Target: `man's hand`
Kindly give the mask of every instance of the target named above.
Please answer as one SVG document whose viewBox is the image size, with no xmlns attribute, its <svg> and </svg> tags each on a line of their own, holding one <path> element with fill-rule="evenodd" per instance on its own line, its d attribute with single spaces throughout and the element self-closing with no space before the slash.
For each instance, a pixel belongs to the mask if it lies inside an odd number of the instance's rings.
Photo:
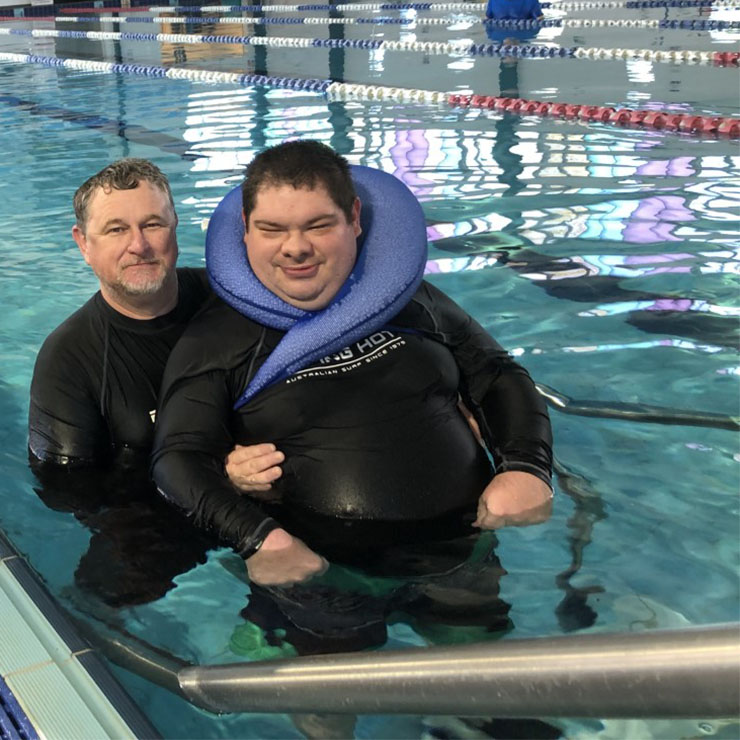
<svg viewBox="0 0 740 740">
<path fill-rule="evenodd" d="M 481 446 L 485 446 L 480 429 L 479 425 L 473 414 L 460 398 L 458 401 L 458 408 L 461 413 L 470 427 L 477 441 Z"/>
<path fill-rule="evenodd" d="M 553 491 L 540 479 L 529 473 L 521 471 L 508 471 L 496 475 L 486 488 L 479 499 L 477 518 L 473 526 L 485 529 L 495 529 L 507 526 L 522 526 L 544 522 L 551 516 Z"/>
<path fill-rule="evenodd" d="M 275 445 L 268 443 L 249 446 L 243 446 L 237 445 L 227 457 L 225 463 L 226 473 L 232 483 L 243 492 L 258 492 L 269 491 L 273 482 L 282 476 L 282 470 L 279 466 L 285 459 L 283 453 L 276 450 Z"/>
<path fill-rule="evenodd" d="M 286 586 L 304 582 L 326 571 L 329 563 L 322 557 L 315 553 L 300 540 L 292 536 L 286 530 L 278 528 L 270 532 L 257 552 L 245 561 L 250 581 L 262 585 L 273 585 Z"/>
</svg>

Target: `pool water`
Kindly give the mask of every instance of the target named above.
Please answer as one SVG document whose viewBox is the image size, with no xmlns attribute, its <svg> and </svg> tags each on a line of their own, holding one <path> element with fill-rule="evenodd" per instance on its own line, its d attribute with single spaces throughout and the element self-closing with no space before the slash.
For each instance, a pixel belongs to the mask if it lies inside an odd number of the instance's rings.
<svg viewBox="0 0 740 740">
<path fill-rule="evenodd" d="M 318 137 L 356 163 L 379 167 L 404 180 L 422 201 L 430 236 L 428 277 L 481 322 L 545 386 L 598 414 L 589 416 L 551 409 L 557 466 L 555 512 L 543 526 L 499 531 L 497 553 L 508 574 L 500 582 L 514 628 L 503 639 L 589 631 L 631 631 L 738 620 L 740 454 L 737 435 L 738 399 L 738 147 L 730 140 L 414 104 L 368 101 L 330 101 L 316 93 L 72 71 L 30 64 L 0 63 L 0 124 L 6 151 L 0 162 L 2 340 L 0 525 L 43 577 L 52 592 L 74 611 L 93 613 L 122 630 L 195 663 L 231 662 L 282 654 L 239 616 L 249 590 L 238 559 L 225 550 L 211 552 L 206 563 L 176 577 L 176 587 L 155 602 L 115 611 L 92 603 L 75 585 L 74 572 L 91 535 L 72 515 L 47 508 L 35 494 L 25 450 L 28 388 L 36 352 L 47 334 L 97 289 L 70 236 L 72 192 L 91 174 L 119 156 L 149 157 L 169 175 L 180 219 L 181 265 L 203 265 L 204 222 L 257 150 L 291 137 Z M 733 115 L 739 101 L 734 71 L 715 67 L 601 60 L 471 58 L 362 50 L 290 49 L 0 37 L 0 51 L 281 75 L 490 94 L 512 86 L 525 98 Z M 496 733 L 455 718 L 365 716 L 352 722 L 281 715 L 209 716 L 122 670 L 118 676 L 166 737 L 481 737 Z M 738 47 L 733 32 L 568 28 L 544 31 L 538 43 L 629 48 L 727 50 Z M 571 738 L 737 736 L 737 724 L 699 718 L 686 722 L 546 720 Z M 401 29 L 392 26 L 270 27 L 266 34 L 350 37 L 487 40 L 469 14 L 452 14 L 450 25 Z M 432 635 L 410 619 L 390 625 L 387 649 L 469 638 L 465 633 Z M 598 11 L 599 17 L 695 18 L 698 9 L 619 10 Z M 174 33 L 242 33 L 242 26 L 190 27 L 162 28 Z M 637 404 L 657 407 L 650 423 L 617 416 Z M 13 21 L 13 27 L 53 28 L 52 24 Z M 597 11 L 553 12 L 566 17 L 592 17 Z M 78 28 L 102 28 L 93 20 Z"/>
</svg>

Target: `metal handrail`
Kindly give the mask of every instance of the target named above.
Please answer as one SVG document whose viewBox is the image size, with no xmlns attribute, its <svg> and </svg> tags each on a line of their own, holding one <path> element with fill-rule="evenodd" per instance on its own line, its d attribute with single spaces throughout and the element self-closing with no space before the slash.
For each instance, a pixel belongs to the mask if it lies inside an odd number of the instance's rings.
<svg viewBox="0 0 740 740">
<path fill-rule="evenodd" d="M 426 713 L 497 717 L 708 718 L 740 716 L 740 624 L 723 624 L 714 626 L 620 634 L 591 634 L 366 653 L 337 654 L 224 665 L 190 666 L 177 671 L 181 690 L 191 703 L 215 713 L 236 712 Z"/>
<path fill-rule="evenodd" d="M 87 639 L 110 660 L 198 706 L 214 713 L 248 712 L 364 714 L 395 713 L 531 718 L 563 717 L 703 719 L 740 717 L 740 624 L 732 623 L 667 630 L 648 630 L 637 633 L 579 634 L 545 638 L 502 640 L 486 643 L 373 652 L 334 654 L 254 662 L 204 666 L 192 664 L 96 618 L 92 623 L 78 619 L 77 623 Z"/>
<path fill-rule="evenodd" d="M 537 391 L 543 396 L 550 407 L 565 414 L 596 418 L 617 419 L 632 422 L 638 422 L 723 429 L 731 431 L 740 431 L 740 416 L 717 413 L 678 409 L 647 404 L 615 401 L 610 402 L 606 401 L 575 400 L 556 390 L 541 383 L 536 383 Z"/>
</svg>

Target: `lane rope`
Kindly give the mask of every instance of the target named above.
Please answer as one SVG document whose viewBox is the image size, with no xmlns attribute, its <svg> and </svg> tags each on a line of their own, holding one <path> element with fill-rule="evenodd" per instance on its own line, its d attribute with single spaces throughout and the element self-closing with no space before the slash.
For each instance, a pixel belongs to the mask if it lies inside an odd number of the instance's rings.
<svg viewBox="0 0 740 740">
<path fill-rule="evenodd" d="M 95 13 L 119 11 L 182 12 L 186 13 L 203 12 L 297 12 L 328 11 L 347 12 L 413 10 L 419 12 L 439 12 L 460 11 L 478 13 L 485 10 L 485 2 L 470 3 L 366 3 L 331 5 L 327 4 L 237 5 L 177 6 L 152 6 L 137 8 L 127 8 L 123 6 L 114 6 L 99 8 L 56 6 L 61 12 L 78 13 Z M 726 7 L 734 8 L 740 5 L 740 0 L 598 0 L 594 2 L 540 2 L 542 9 L 574 10 L 589 9 L 643 8 L 692 7 Z"/>
<path fill-rule="evenodd" d="M 155 6 L 127 7 L 108 4 L 101 7 L 91 7 L 92 3 L 86 3 L 73 7 L 58 4 L 15 8 L 0 8 L 0 17 L 35 17 L 44 15 L 52 8 L 63 14 L 102 14 L 108 12 L 182 12 L 186 13 L 207 12 L 222 13 L 245 12 L 288 12 L 333 11 L 341 12 L 384 11 L 402 11 L 406 10 L 439 12 L 462 11 L 481 15 L 484 10 L 484 2 L 456 3 L 364 3 L 335 5 L 321 4 L 281 5 L 251 5 L 169 6 Z M 706 7 L 728 11 L 740 7 L 740 0 L 603 0 L 572 2 L 566 0 L 562 2 L 541 2 L 542 9 L 566 10 L 668 8 Z"/>
<path fill-rule="evenodd" d="M 15 63 L 28 63 L 86 71 L 139 75 L 208 83 L 228 83 L 246 86 L 256 85 L 324 93 L 330 101 L 343 100 L 364 100 L 427 104 L 446 104 L 452 107 L 470 108 L 521 115 L 560 118 L 576 122 L 597 122 L 622 126 L 682 132 L 696 135 L 707 134 L 722 135 L 734 138 L 740 137 L 740 118 L 714 117 L 658 111 L 637 110 L 563 103 L 554 103 L 514 98 L 477 95 L 461 95 L 457 93 L 335 82 L 331 80 L 303 79 L 143 65 L 116 63 L 0 52 L 0 61 Z"/>
<path fill-rule="evenodd" d="M 0 35 L 13 35 L 43 38 L 71 38 L 93 40 L 157 41 L 164 43 L 203 44 L 239 44 L 246 45 L 297 48 L 325 47 L 363 49 L 367 50 L 410 51 L 436 55 L 455 55 L 530 58 L 564 58 L 616 60 L 640 59 L 656 62 L 713 65 L 717 67 L 737 67 L 740 63 L 740 52 L 665 51 L 646 49 L 611 49 L 596 47 L 569 47 L 520 45 L 485 44 L 369 40 L 363 39 L 322 39 L 186 34 L 150 34 L 142 33 L 66 31 L 46 29 L 18 29 L 0 28 Z"/>
<path fill-rule="evenodd" d="M 104 23 L 205 24 L 280 25 L 389 25 L 406 26 L 414 24 L 419 25 L 449 25 L 454 21 L 438 18 L 406 19 L 402 18 L 328 18 L 318 17 L 296 18 L 267 18 L 175 16 L 136 17 L 120 16 L 100 16 L 96 19 Z M 740 21 L 708 20 L 703 19 L 687 20 L 645 19 L 553 19 L 540 21 L 526 20 L 486 20 L 482 23 L 501 28 L 524 29 L 537 29 L 545 27 L 581 28 L 598 27 L 621 28 L 650 28 L 694 30 L 723 30 L 740 28 Z M 59 22 L 87 22 L 89 18 L 76 16 L 43 16 L 32 19 Z"/>
</svg>

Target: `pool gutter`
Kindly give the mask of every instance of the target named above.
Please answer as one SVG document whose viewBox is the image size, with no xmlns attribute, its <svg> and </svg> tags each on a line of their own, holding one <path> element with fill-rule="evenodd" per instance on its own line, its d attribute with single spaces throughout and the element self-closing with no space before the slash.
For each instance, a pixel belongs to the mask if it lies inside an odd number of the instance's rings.
<svg viewBox="0 0 740 740">
<path fill-rule="evenodd" d="M 0 738 L 74 738 L 78 740 L 109 738 L 159 738 L 159 734 L 124 690 L 98 655 L 84 639 L 41 583 L 37 576 L 4 535 L 0 531 Z"/>
</svg>

